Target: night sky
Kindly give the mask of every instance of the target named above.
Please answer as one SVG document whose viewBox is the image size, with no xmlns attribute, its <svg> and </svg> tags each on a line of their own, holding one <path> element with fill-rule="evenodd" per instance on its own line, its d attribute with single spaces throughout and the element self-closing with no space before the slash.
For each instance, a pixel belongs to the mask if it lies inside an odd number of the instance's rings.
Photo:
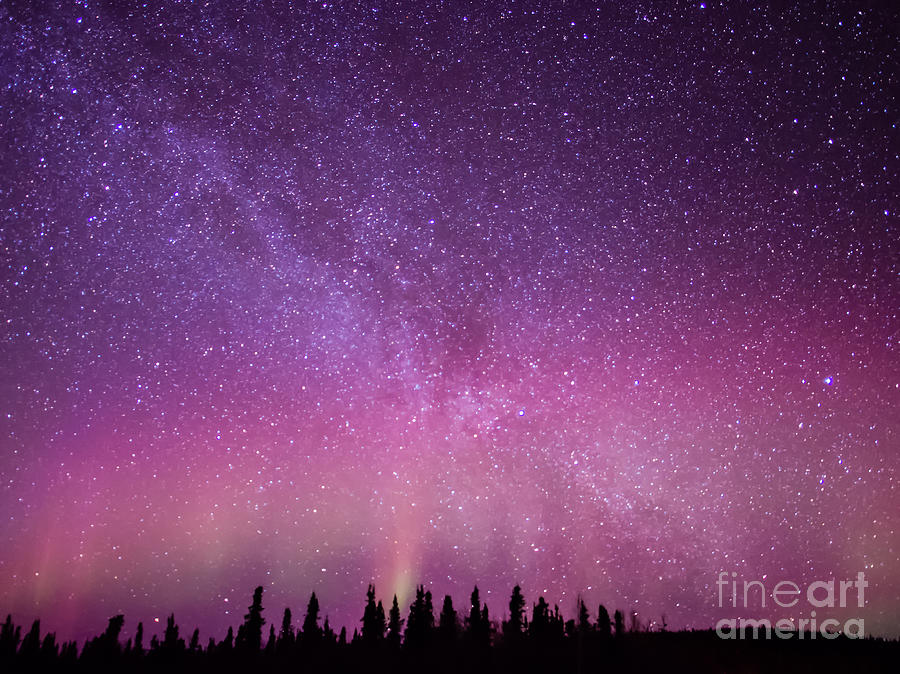
<svg viewBox="0 0 900 674">
<path fill-rule="evenodd" d="M 867 633 L 900 634 L 900 366 L 898 362 L 898 14 L 883 4 L 824 3 L 783 11 L 720 3 L 398 3 L 145 3 L 0 3 L 0 514 L 0 610 L 68 637 L 99 633 L 111 614 L 126 614 L 125 634 L 173 611 L 184 631 L 199 625 L 203 640 L 241 622 L 255 585 L 265 585 L 266 618 L 277 623 L 285 605 L 300 619 L 313 589 L 334 626 L 358 627 L 369 582 L 387 604 L 395 591 L 405 608 L 418 581 L 464 608 L 475 582 L 498 619 L 518 582 L 530 607 L 540 594 L 570 617 L 580 594 L 595 616 L 598 603 L 679 627 L 710 627 L 719 618 L 715 583 L 719 570 L 766 582 L 868 577 L 867 605 L 844 613 L 865 619 Z"/>
</svg>

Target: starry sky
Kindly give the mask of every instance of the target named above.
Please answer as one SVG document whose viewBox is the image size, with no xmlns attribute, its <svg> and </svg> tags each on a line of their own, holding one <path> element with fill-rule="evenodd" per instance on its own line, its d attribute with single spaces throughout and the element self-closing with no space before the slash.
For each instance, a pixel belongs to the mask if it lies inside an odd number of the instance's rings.
<svg viewBox="0 0 900 674">
<path fill-rule="evenodd" d="M 572 616 L 577 596 L 655 620 L 665 612 L 669 627 L 710 627 L 718 617 L 715 580 L 721 569 L 767 583 L 867 576 L 866 632 L 900 634 L 900 375 L 898 364 L 897 15 L 888 4 L 821 3 L 777 10 L 728 3 L 426 2 L 390 3 L 0 3 L 0 479 L 0 610 L 79 638 L 102 631 L 110 614 L 125 613 L 126 631 L 173 611 L 184 630 L 199 626 L 204 639 L 240 622 L 255 586 L 262 583 L 270 622 L 288 605 L 299 617 L 314 589 L 333 625 L 358 626 L 368 582 L 407 605 L 418 581 L 464 605 L 476 581 L 496 618 L 502 615 L 512 586 L 520 582 L 529 605 L 541 594 Z"/>
</svg>

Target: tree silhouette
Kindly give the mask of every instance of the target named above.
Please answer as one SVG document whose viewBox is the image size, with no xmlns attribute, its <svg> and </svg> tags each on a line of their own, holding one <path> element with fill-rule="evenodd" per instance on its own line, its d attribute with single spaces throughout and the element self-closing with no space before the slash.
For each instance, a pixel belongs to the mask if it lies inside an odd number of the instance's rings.
<svg viewBox="0 0 900 674">
<path fill-rule="evenodd" d="M 292 614 L 290 608 L 285 608 L 280 631 L 278 636 L 277 649 L 280 653 L 285 654 L 293 648 L 295 640 L 294 630 L 292 624 Z"/>
<path fill-rule="evenodd" d="M 577 604 L 578 608 L 578 613 L 577 622 L 575 626 L 576 644 L 576 661 L 578 671 L 584 671 L 586 652 L 590 649 L 593 638 L 593 625 L 590 619 L 590 615 L 586 605 L 582 598 L 579 595 Z"/>
<path fill-rule="evenodd" d="M 519 585 L 517 585 L 513 588 L 509 604 L 510 618 L 502 624 L 504 638 L 513 642 L 517 641 L 523 634 L 525 625 L 525 601 Z"/>
<path fill-rule="evenodd" d="M 423 616 L 426 640 L 430 640 L 430 639 L 435 627 L 435 622 L 433 600 L 432 593 L 426 590 L 425 595 L 424 615 Z"/>
<path fill-rule="evenodd" d="M 578 603 L 578 621 L 577 626 L 579 634 L 590 634 L 593 630 L 593 626 L 590 620 L 589 612 L 585 603 L 580 597 Z"/>
<path fill-rule="evenodd" d="M 183 638 L 179 638 L 179 628 L 175 622 L 174 614 L 170 614 L 168 618 L 163 641 L 159 648 L 165 654 L 170 658 L 176 657 L 181 651 L 185 650 L 185 643 Z"/>
<path fill-rule="evenodd" d="M 8 614 L 5 622 L 0 630 L 0 657 L 4 660 L 9 660 L 16 654 L 21 638 L 21 627 L 13 624 L 11 614 Z"/>
<path fill-rule="evenodd" d="M 489 652 L 491 644 L 491 628 L 487 604 L 482 605 L 478 588 L 476 584 L 470 597 L 470 607 L 466 625 L 465 638 L 466 654 L 468 665 L 477 669 L 485 669 L 489 660 Z"/>
<path fill-rule="evenodd" d="M 56 642 L 56 637 L 55 633 L 48 633 L 44 638 L 41 644 L 40 653 L 40 661 L 46 665 L 48 665 L 56 660 L 59 654 L 59 648 Z"/>
<path fill-rule="evenodd" d="M 307 608 L 302 627 L 302 640 L 304 644 L 310 647 L 314 647 L 319 644 L 322 639 L 322 629 L 319 624 L 320 605 L 314 591 L 310 597 Z"/>
<path fill-rule="evenodd" d="M 478 588 L 476 584 L 470 597 L 470 610 L 467 622 L 467 637 L 476 649 L 482 647 L 489 642 L 490 628 L 488 623 L 487 608 L 486 604 L 482 607 Z"/>
<path fill-rule="evenodd" d="M 133 653 L 139 656 L 143 654 L 144 649 L 143 645 L 143 641 L 144 631 L 143 622 L 139 622 L 137 626 L 135 636 L 134 638 Z"/>
<path fill-rule="evenodd" d="M 529 633 L 533 638 L 538 646 L 545 644 L 549 640 L 550 634 L 550 617 L 549 606 L 543 597 L 539 597 L 537 603 L 533 606 L 532 617 L 529 627 Z"/>
<path fill-rule="evenodd" d="M 202 651 L 199 640 L 199 628 L 195 628 L 194 632 L 193 632 L 188 646 L 188 650 L 192 653 L 197 653 Z"/>
<path fill-rule="evenodd" d="M 225 638 L 220 645 L 218 649 L 227 654 L 231 652 L 234 648 L 235 642 L 235 638 L 233 629 L 230 625 Z"/>
<path fill-rule="evenodd" d="M 386 625 L 383 606 L 380 601 L 376 602 L 375 587 L 370 583 L 367 593 L 367 600 L 362 621 L 362 632 L 361 637 L 364 643 L 371 644 L 378 643 L 383 639 Z"/>
<path fill-rule="evenodd" d="M 445 645 L 451 645 L 456 641 L 459 627 L 457 613 L 453 606 L 452 597 L 447 594 L 444 599 L 442 608 L 439 619 L 439 624 L 438 628 L 441 642 Z"/>
<path fill-rule="evenodd" d="M 124 615 L 117 615 L 109 619 L 107 629 L 103 636 L 110 646 L 118 646 L 120 633 L 124 624 Z"/>
<path fill-rule="evenodd" d="M 377 638 L 383 641 L 386 631 L 387 625 L 385 612 L 381 599 L 377 603 L 375 614 L 375 625 Z"/>
<path fill-rule="evenodd" d="M 77 650 L 77 645 L 74 641 L 70 641 L 64 643 L 60 649 L 59 658 L 59 669 L 71 671 L 76 668 L 78 655 Z"/>
<path fill-rule="evenodd" d="M 393 597 L 392 605 L 389 612 L 387 642 L 395 649 L 400 647 L 401 641 L 401 634 L 404 621 L 401 616 L 396 593 Z"/>
<path fill-rule="evenodd" d="M 263 586 L 258 586 L 254 591 L 252 602 L 248 609 L 248 613 L 244 616 L 243 633 L 239 630 L 238 641 L 245 650 L 251 653 L 256 653 L 260 650 L 262 639 L 262 629 L 265 623 L 262 613 L 263 609 L 262 602 Z"/>
<path fill-rule="evenodd" d="M 328 616 L 326 616 L 323 624 L 322 631 L 322 637 L 323 641 L 327 644 L 332 645 L 336 642 L 336 636 L 333 630 L 330 625 Z"/>
<path fill-rule="evenodd" d="M 553 613 L 550 616 L 549 622 L 550 624 L 550 630 L 551 640 L 559 641 L 564 637 L 564 619 L 560 613 L 559 606 L 555 604 Z"/>
<path fill-rule="evenodd" d="M 736 643 L 720 639 L 715 631 L 647 632 L 646 624 L 631 613 L 631 624 L 639 633 L 626 634 L 626 616 L 616 610 L 612 620 L 603 604 L 598 607 L 596 624 L 579 596 L 574 617 L 565 619 L 556 605 L 552 611 L 543 597 L 539 597 L 528 621 L 520 587 L 512 589 L 509 618 L 503 622 L 503 638 L 492 644 L 494 625 L 475 587 L 463 639 L 458 639 L 459 620 L 450 596 L 445 597 L 436 631 L 430 593 L 419 585 L 405 622 L 394 594 L 387 626 L 382 605 L 370 584 L 363 625 L 366 638 L 356 632 L 350 644 L 345 629 L 337 638 L 326 616 L 320 629 L 318 599 L 312 594 L 303 629 L 294 635 L 290 610 L 286 608 L 280 631 L 270 624 L 264 650 L 250 651 L 251 634 L 261 620 L 261 592 L 254 593 L 254 603 L 238 630 L 240 647 L 235 654 L 235 636 L 232 627 L 220 644 L 211 636 L 205 649 L 201 646 L 198 627 L 186 647 L 173 613 L 168 616 L 162 639 L 153 634 L 148 650 L 143 649 L 144 629 L 140 622 L 133 639 L 119 645 L 125 617 L 114 615 L 103 633 L 86 641 L 80 656 L 76 642 L 57 643 L 56 633 L 41 634 L 41 623 L 36 619 L 25 636 L 9 615 L 0 628 L 0 672 L 133 672 L 147 674 L 161 670 L 169 672 L 316 672 L 340 674 L 355 672 L 402 674 L 468 672 L 474 674 L 496 672 L 579 674 L 594 671 L 641 671 L 694 672 L 794 670 L 825 671 L 893 671 L 900 656 L 900 641 L 846 638 L 778 640 L 752 638 Z M 319 635 L 315 649 L 301 638 L 304 634 Z M 279 649 L 293 636 L 295 647 Z M 613 627 L 620 638 L 610 642 Z M 405 625 L 407 640 L 399 638 Z"/>
<path fill-rule="evenodd" d="M 19 650 L 19 656 L 23 662 L 30 663 L 34 663 L 37 659 L 40 649 L 40 619 L 33 621 L 31 628 L 22 640 Z"/>
<path fill-rule="evenodd" d="M 479 642 L 482 648 L 487 648 L 491 646 L 492 626 L 490 621 L 488 605 L 484 602 L 481 615 L 480 627 L 481 632 L 479 636 Z"/>
<path fill-rule="evenodd" d="M 431 593 L 425 591 L 424 586 L 420 585 L 416 589 L 416 596 L 411 606 L 406 626 L 405 645 L 413 649 L 421 649 L 427 646 L 434 627 L 434 619 Z"/>
<path fill-rule="evenodd" d="M 117 615 L 109 618 L 107 628 L 103 635 L 93 641 L 93 657 L 101 659 L 110 660 L 114 658 L 120 654 L 121 650 L 119 642 L 119 636 L 124 624 L 124 615 Z"/>
<path fill-rule="evenodd" d="M 624 616 L 621 611 L 617 609 L 614 613 L 614 619 L 615 635 L 620 638 L 625 632 Z"/>
<path fill-rule="evenodd" d="M 606 639 L 611 636 L 611 623 L 609 613 L 603 604 L 600 604 L 598 609 L 597 630 L 601 638 Z"/>
</svg>

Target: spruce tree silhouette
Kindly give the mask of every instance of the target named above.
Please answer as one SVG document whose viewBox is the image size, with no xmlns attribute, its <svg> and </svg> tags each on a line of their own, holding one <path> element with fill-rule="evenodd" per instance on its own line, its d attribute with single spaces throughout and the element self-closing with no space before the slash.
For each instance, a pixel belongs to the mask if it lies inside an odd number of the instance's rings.
<svg viewBox="0 0 900 674">
<path fill-rule="evenodd" d="M 529 628 L 529 634 L 538 648 L 545 646 L 550 638 L 550 617 L 549 606 L 543 597 L 539 597 L 537 603 L 533 606 L 532 619 Z"/>
<path fill-rule="evenodd" d="M 92 668 L 100 668 L 117 660 L 120 652 L 120 646 L 118 642 L 118 637 L 124 619 L 120 615 L 110 619 L 106 631 L 99 635 L 86 641 L 82 650 L 81 660 Z"/>
<path fill-rule="evenodd" d="M 292 624 L 292 614 L 290 608 L 285 607 L 281 627 L 278 638 L 277 651 L 283 655 L 287 654 L 293 648 L 295 641 L 294 630 Z"/>
<path fill-rule="evenodd" d="M 512 644 L 517 642 L 523 635 L 525 623 L 525 600 L 522 594 L 520 586 L 516 585 L 513 589 L 509 603 L 510 618 L 502 623 L 503 637 Z"/>
<path fill-rule="evenodd" d="M 404 620 L 401 617 L 397 596 L 398 595 L 394 594 L 391 608 L 389 612 L 387 642 L 394 650 L 399 649 L 401 642 L 401 637 Z"/>
<path fill-rule="evenodd" d="M 482 615 L 479 591 L 476 584 L 470 597 L 470 609 L 467 621 L 467 633 L 473 642 L 477 642 L 482 631 L 481 626 L 481 619 Z"/>
<path fill-rule="evenodd" d="M 325 644 L 330 646 L 336 643 L 336 636 L 330 624 L 328 616 L 326 615 L 323 625 L 322 630 L 322 639 Z"/>
<path fill-rule="evenodd" d="M 107 628 L 103 635 L 93 641 L 93 657 L 105 662 L 110 662 L 116 659 L 121 652 L 121 648 L 119 642 L 119 636 L 124 624 L 124 615 L 116 615 L 109 619 Z"/>
<path fill-rule="evenodd" d="M 193 654 L 198 653 L 202 651 L 199 640 L 199 628 L 195 628 L 189 643 L 188 648 L 189 652 Z"/>
<path fill-rule="evenodd" d="M 877 639 L 796 639 L 792 640 L 748 639 L 735 643 L 719 639 L 714 630 L 646 633 L 646 624 L 632 617 L 632 624 L 642 633 L 626 635 L 625 616 L 616 610 L 612 624 L 605 606 L 599 605 L 596 624 L 579 596 L 575 617 L 565 621 L 556 605 L 552 613 L 542 596 L 534 605 L 531 620 L 527 620 L 520 588 L 514 588 L 510 601 L 510 618 L 504 622 L 503 639 L 491 644 L 493 625 L 475 587 L 464 641 L 456 640 L 458 617 L 449 596 L 444 599 L 438 630 L 434 631 L 430 594 L 419 585 L 407 621 L 402 620 L 396 595 L 391 606 L 388 642 L 393 646 L 369 648 L 361 636 L 348 645 L 345 629 L 337 639 L 327 617 L 318 629 L 319 601 L 311 602 L 306 633 L 321 631 L 321 646 L 313 653 L 303 647 L 279 654 L 279 643 L 293 632 L 290 612 L 286 610 L 280 634 L 271 624 L 265 646 L 252 657 L 233 658 L 234 634 L 232 628 L 220 645 L 212 637 L 205 650 L 199 643 L 199 628 L 194 630 L 187 648 L 172 613 L 168 616 L 162 642 L 153 634 L 149 650 L 144 651 L 142 623 L 123 649 L 119 642 L 124 622 L 123 616 L 113 616 L 104 632 L 86 642 L 80 657 L 74 641 L 59 645 L 54 632 L 41 636 L 41 622 L 36 619 L 23 640 L 10 615 L 0 628 L 0 672 L 134 672 L 146 674 L 162 670 L 169 672 L 285 672 L 292 671 L 343 674 L 350 672 L 405 674 L 458 672 L 577 673 L 593 671 L 646 671 L 693 672 L 794 670 L 813 671 L 894 671 L 900 652 L 900 642 Z M 383 611 L 371 585 L 367 594 L 365 630 L 376 645 L 383 644 L 385 623 Z M 252 613 L 261 618 L 261 593 L 255 594 L 255 605 L 239 631 L 245 649 L 253 626 Z M 397 640 L 406 621 L 408 642 Z M 621 639 L 609 641 L 613 625 Z"/>
<path fill-rule="evenodd" d="M 143 655 L 144 648 L 143 643 L 144 631 L 143 622 L 139 622 L 137 626 L 135 635 L 134 640 L 133 653 L 139 656 Z"/>
<path fill-rule="evenodd" d="M 616 637 L 620 637 L 624 635 L 625 631 L 625 627 L 624 616 L 621 611 L 617 609 L 614 613 L 614 621 L 615 633 Z"/>
<path fill-rule="evenodd" d="M 119 614 L 109 619 L 107 628 L 103 636 L 109 645 L 118 649 L 119 641 L 119 636 L 124 624 L 124 615 Z"/>
<path fill-rule="evenodd" d="M 171 614 L 167 619 L 167 625 L 164 634 L 163 642 L 160 646 L 160 650 L 170 659 L 176 658 L 181 652 L 185 650 L 185 643 L 183 638 L 179 638 L 179 628 L 175 622 L 174 614 Z"/>
<path fill-rule="evenodd" d="M 412 650 L 421 649 L 426 646 L 430 629 L 433 625 L 433 608 L 429 619 L 429 617 L 424 586 L 417 585 L 415 599 L 411 605 L 407 621 L 404 644 Z"/>
<path fill-rule="evenodd" d="M 383 607 L 380 601 L 376 603 L 375 586 L 370 583 L 367 593 L 367 600 L 362 621 L 362 629 L 361 638 L 363 642 L 369 645 L 376 644 L 384 638 L 385 620 Z"/>
<path fill-rule="evenodd" d="M 578 614 L 577 621 L 575 625 L 576 643 L 576 668 L 578 672 L 584 671 L 586 655 L 592 644 L 594 627 L 590 619 L 590 615 L 586 605 L 580 595 L 577 601 Z"/>
<path fill-rule="evenodd" d="M 62 671 L 72 671 L 76 669 L 78 655 L 76 642 L 72 641 L 64 643 L 60 649 L 59 660 L 59 669 Z"/>
<path fill-rule="evenodd" d="M 229 654 L 233 651 L 235 644 L 235 638 L 233 628 L 229 625 L 226 636 L 221 643 L 217 649 L 224 654 Z"/>
<path fill-rule="evenodd" d="M 465 637 L 464 641 L 466 662 L 464 666 L 473 668 L 477 671 L 486 671 L 490 661 L 490 636 L 491 630 L 486 603 L 482 607 L 479 591 L 476 584 L 470 597 L 470 607 L 466 625 Z"/>
<path fill-rule="evenodd" d="M 375 587 L 370 583 L 367 590 L 367 597 L 363 615 L 361 619 L 361 637 L 364 641 L 369 642 L 373 640 L 374 636 L 374 627 L 376 606 L 375 593 Z"/>
<path fill-rule="evenodd" d="M 479 591 L 476 584 L 470 597 L 471 604 L 467 626 L 467 638 L 476 652 L 482 651 L 490 646 L 491 640 L 491 628 L 487 604 L 481 605 Z"/>
<path fill-rule="evenodd" d="M 439 619 L 439 624 L 438 628 L 440 641 L 442 645 L 447 646 L 453 645 L 457 639 L 459 627 L 457 613 L 453 606 L 452 597 L 449 595 L 445 595 L 441 612 Z"/>
<path fill-rule="evenodd" d="M 376 622 L 375 622 L 377 638 L 383 640 L 386 632 L 387 624 L 385 611 L 381 600 L 379 600 L 376 607 L 375 616 Z"/>
<path fill-rule="evenodd" d="M 320 607 L 315 592 L 312 592 L 308 603 L 306 612 L 302 626 L 302 635 L 301 640 L 304 646 L 308 648 L 317 648 L 322 640 L 322 629 L 319 624 L 319 619 Z"/>
<path fill-rule="evenodd" d="M 549 622 L 550 624 L 550 629 L 551 639 L 559 643 L 565 635 L 564 626 L 564 619 L 559 610 L 559 606 L 555 604 L 553 613 L 551 614 Z"/>
<path fill-rule="evenodd" d="M 21 639 L 21 627 L 13 624 L 11 614 L 8 614 L 5 622 L 0 630 L 0 659 L 5 660 L 10 660 L 15 656 Z"/>
<path fill-rule="evenodd" d="M 577 628 L 579 633 L 583 635 L 593 632 L 593 625 L 591 622 L 588 609 L 584 601 L 579 597 L 578 604 L 578 617 Z"/>
<path fill-rule="evenodd" d="M 435 619 L 432 593 L 429 591 L 425 591 L 424 616 L 424 630 L 426 639 L 426 643 L 430 642 L 435 628 Z"/>
<path fill-rule="evenodd" d="M 609 613 L 603 604 L 600 604 L 598 610 L 597 629 L 599 636 L 603 639 L 607 639 L 611 637 L 612 629 Z"/>
<path fill-rule="evenodd" d="M 36 619 L 33 623 L 31 628 L 22 640 L 19 650 L 19 657 L 22 662 L 33 666 L 37 659 L 40 649 L 40 620 Z"/>
<path fill-rule="evenodd" d="M 258 586 L 254 591 L 252 603 L 248 608 L 248 612 L 244 617 L 243 634 L 239 631 L 238 640 L 246 651 L 252 654 L 258 653 L 260 651 L 262 639 L 262 629 L 265 623 L 262 613 L 263 611 L 262 602 L 263 586 Z"/>
<path fill-rule="evenodd" d="M 41 646 L 39 659 L 43 666 L 49 666 L 57 660 L 59 655 L 59 648 L 56 641 L 56 637 L 55 633 L 48 633 L 42 641 Z"/>
</svg>

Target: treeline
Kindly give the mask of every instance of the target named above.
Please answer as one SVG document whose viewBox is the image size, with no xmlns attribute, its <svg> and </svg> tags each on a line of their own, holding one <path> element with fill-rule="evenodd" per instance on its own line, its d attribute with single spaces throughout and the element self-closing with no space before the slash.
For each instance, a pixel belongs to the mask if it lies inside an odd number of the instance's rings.
<svg viewBox="0 0 900 674">
<path fill-rule="evenodd" d="M 103 634 L 86 641 L 80 651 L 74 641 L 58 643 L 54 633 L 42 635 L 38 619 L 26 633 L 8 615 L 0 630 L 0 672 L 82 671 L 87 672 L 151 671 L 230 672 L 497 672 L 598 672 L 613 666 L 618 671 L 645 671 L 647 667 L 676 671 L 726 671 L 731 660 L 743 671 L 755 671 L 754 660 L 766 671 L 775 663 L 802 671 L 813 665 L 820 671 L 832 671 L 845 660 L 858 666 L 863 655 L 869 671 L 880 671 L 882 662 L 896 664 L 898 642 L 884 642 L 863 652 L 848 639 L 801 642 L 726 642 L 716 638 L 713 631 L 667 633 L 664 618 L 653 631 L 633 613 L 627 623 L 621 610 L 611 616 L 602 603 L 593 615 L 584 602 L 578 599 L 576 617 L 567 619 L 540 596 L 527 616 L 525 599 L 519 586 L 514 587 L 508 605 L 508 619 L 493 621 L 475 586 L 466 609 L 458 612 L 449 594 L 436 612 L 432 594 L 420 585 L 404 618 L 395 594 L 387 612 L 371 584 L 367 592 L 360 626 L 350 636 L 343 627 L 337 633 L 322 614 L 315 592 L 311 595 L 300 628 L 295 630 L 292 611 L 286 607 L 278 625 L 263 618 L 263 588 L 258 586 L 236 635 L 231 627 L 223 639 L 201 643 L 198 628 L 187 639 L 171 614 L 161 638 L 153 634 L 146 643 L 143 624 L 139 622 L 133 637 L 121 642 L 124 615 L 113 616 Z"/>
</svg>

